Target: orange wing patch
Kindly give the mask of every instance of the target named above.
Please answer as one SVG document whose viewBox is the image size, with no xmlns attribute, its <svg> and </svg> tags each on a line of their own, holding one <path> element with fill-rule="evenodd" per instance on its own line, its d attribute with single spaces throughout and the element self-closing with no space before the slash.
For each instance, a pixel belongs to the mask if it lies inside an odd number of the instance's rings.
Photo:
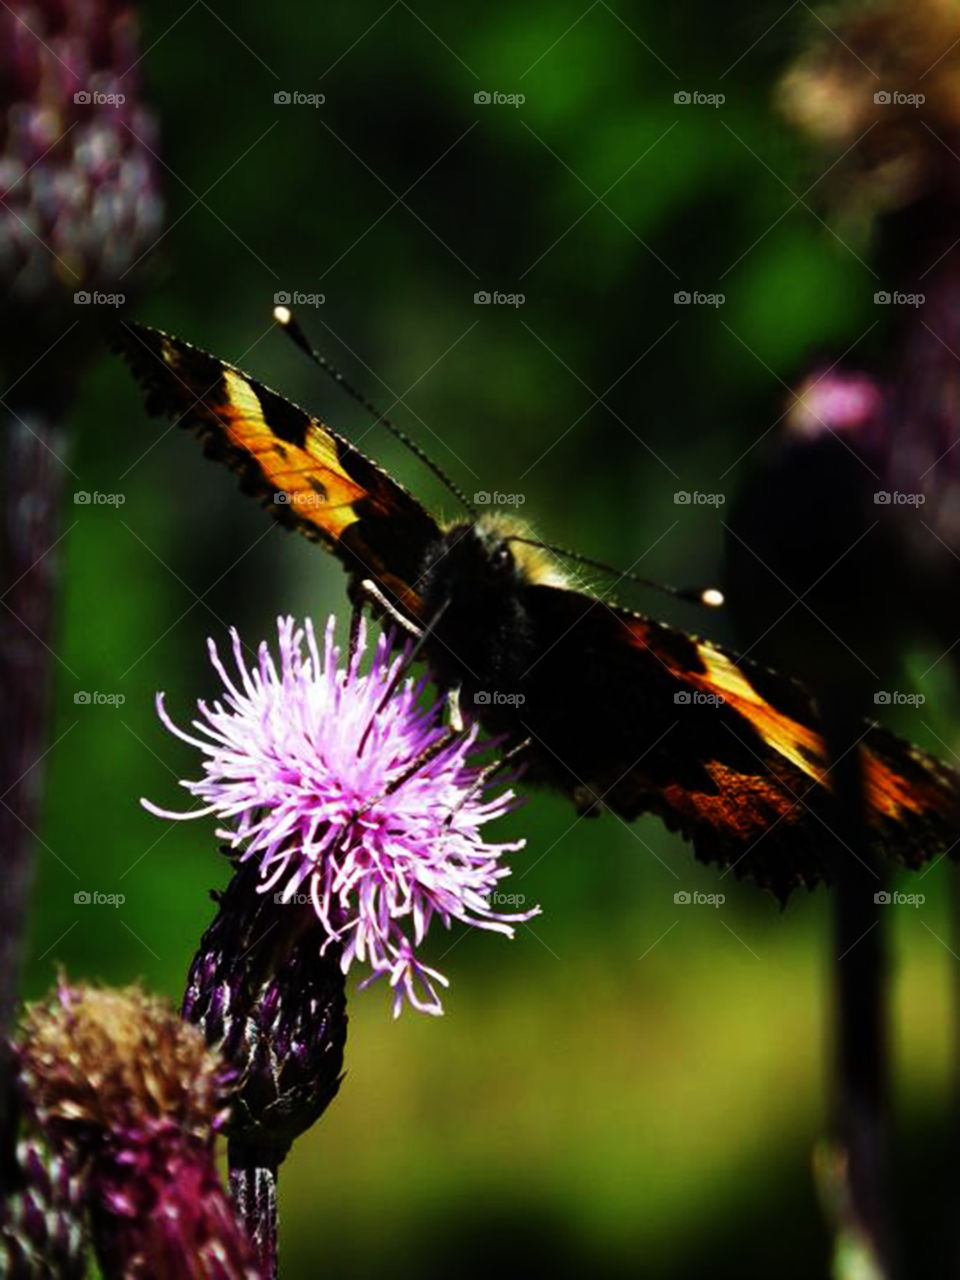
<svg viewBox="0 0 960 1280">
<path fill-rule="evenodd" d="M 211 409 L 222 423 L 228 443 L 247 453 L 259 466 L 265 479 L 275 490 L 273 501 L 290 504 L 296 518 L 314 525 L 322 536 L 340 538 L 346 528 L 358 519 L 354 506 L 367 492 L 342 469 L 334 439 L 315 418 L 306 423 L 303 447 L 281 441 L 266 423 L 259 398 L 247 379 L 232 370 L 225 370 L 223 377 L 226 397 Z"/>
<path fill-rule="evenodd" d="M 649 653 L 675 682 L 674 688 L 715 696 L 708 722 L 702 713 L 696 738 L 684 751 L 696 753 L 701 773 L 652 785 L 641 776 L 625 782 L 618 793 L 630 814 L 652 808 L 694 840 L 699 856 L 737 868 L 784 894 L 791 884 L 831 878 L 828 864 L 815 868 L 816 839 L 811 839 L 811 812 L 819 815 L 821 828 L 830 829 L 832 784 L 814 702 L 802 687 L 738 659 L 707 643 L 636 615 L 621 616 L 632 645 Z M 960 806 L 957 775 L 928 755 L 875 725 L 867 728 L 860 747 L 866 815 L 881 848 L 914 867 L 929 861 L 931 849 L 947 849 L 960 842 Z"/>
<path fill-rule="evenodd" d="M 684 662 L 683 657 L 673 654 L 664 641 L 666 629 L 645 619 L 630 619 L 629 626 L 632 642 L 650 650 L 676 679 L 697 692 L 718 697 L 744 718 L 781 757 L 815 782 L 822 783 L 826 780 L 826 758 L 822 738 L 813 730 L 772 706 L 752 685 L 741 668 L 722 651 L 703 641 L 691 641 L 700 670 Z"/>
<path fill-rule="evenodd" d="M 698 647 L 699 654 L 707 669 L 705 673 L 684 673 L 684 679 L 702 692 L 719 694 L 761 734 L 765 742 L 799 770 L 818 783 L 824 782 L 826 773 L 824 745 L 819 735 L 773 707 L 753 688 L 740 669 L 721 651 L 701 643 Z"/>
<path fill-rule="evenodd" d="M 760 836 L 792 811 L 800 807 L 796 800 L 769 778 L 739 773 L 714 760 L 705 766 L 716 788 L 716 792 L 685 791 L 680 785 L 670 784 L 663 789 L 664 800 L 687 824 L 708 823 L 711 827 L 738 842 L 746 843 Z"/>
<path fill-rule="evenodd" d="M 329 546 L 344 563 L 353 581 L 368 577 L 414 617 L 419 617 L 420 602 L 415 585 L 427 546 L 441 534 L 435 521 L 404 489 L 342 437 L 297 406 L 225 362 L 171 336 L 144 326 L 124 325 L 116 344 L 148 393 L 147 408 L 194 430 L 204 439 L 208 455 L 226 462 L 239 475 L 242 489 L 260 498 L 279 522 Z"/>
<path fill-rule="evenodd" d="M 898 820 L 906 813 L 921 813 L 929 804 L 932 798 L 929 788 L 924 788 L 922 793 L 868 749 L 864 751 L 866 788 L 870 809 L 891 819 Z"/>
<path fill-rule="evenodd" d="M 866 789 L 871 815 L 875 822 L 887 819 L 893 822 L 908 823 L 913 817 L 932 817 L 958 822 L 958 804 L 954 776 L 932 757 L 876 728 L 868 737 L 863 751 Z M 881 751 L 891 757 L 891 742 L 895 744 L 893 760 L 882 759 Z M 960 839 L 960 825 L 956 833 Z"/>
</svg>

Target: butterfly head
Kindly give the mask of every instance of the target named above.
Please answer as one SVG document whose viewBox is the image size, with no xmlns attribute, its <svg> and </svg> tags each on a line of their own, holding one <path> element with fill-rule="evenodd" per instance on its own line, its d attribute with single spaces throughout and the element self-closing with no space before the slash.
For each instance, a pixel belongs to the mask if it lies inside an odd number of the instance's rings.
<svg viewBox="0 0 960 1280">
<path fill-rule="evenodd" d="M 427 596 L 437 599 L 479 594 L 506 596 L 528 585 L 539 584 L 567 586 L 567 581 L 548 552 L 521 539 L 529 539 L 529 530 L 514 518 L 504 514 L 484 514 L 476 521 L 454 523 L 446 528 L 436 546 L 431 549 L 424 575 Z"/>
<path fill-rule="evenodd" d="M 418 585 L 422 603 L 422 619 L 430 625 L 437 644 L 431 646 L 430 661 L 436 677 L 450 686 L 462 686 L 469 701 L 470 689 L 513 688 L 508 673 L 529 647 L 532 630 L 529 587 L 549 581 L 559 586 L 561 579 L 544 551 L 517 540 L 529 534 L 516 520 L 499 514 L 485 514 L 475 521 L 460 521 L 446 527 L 428 553 Z M 528 657 L 521 665 L 530 666 Z"/>
</svg>

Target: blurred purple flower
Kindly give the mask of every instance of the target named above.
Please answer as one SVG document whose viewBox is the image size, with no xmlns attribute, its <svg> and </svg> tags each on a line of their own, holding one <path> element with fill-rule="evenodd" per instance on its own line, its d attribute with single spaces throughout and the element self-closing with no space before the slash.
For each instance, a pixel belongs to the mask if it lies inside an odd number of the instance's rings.
<svg viewBox="0 0 960 1280">
<path fill-rule="evenodd" d="M 114 285 L 158 237 L 162 215 L 153 150 L 157 147 L 156 121 L 140 100 L 136 71 L 140 60 L 134 6 L 123 0 L 88 0 L 82 5 L 14 0 L 0 10 L 0 272 L 19 301 L 32 301 L 45 294 Z"/>
<path fill-rule="evenodd" d="M 423 964 L 416 952 L 435 913 L 447 928 L 453 920 L 513 936 L 512 924 L 538 914 L 539 908 L 515 914 L 498 913 L 490 902 L 497 885 L 511 871 L 498 860 L 524 843 L 487 844 L 481 827 L 512 809 L 514 797 L 510 789 L 485 800 L 480 766 L 473 762 L 477 727 L 455 736 L 441 725 L 441 703 L 425 709 L 418 703 L 424 685 L 399 678 L 406 654 L 392 659 L 389 638 L 379 637 L 368 673 L 358 670 L 366 645 L 366 624 L 361 624 L 356 649 L 345 669 L 340 666 L 330 617 L 322 655 L 310 622 L 298 629 L 290 617 L 279 619 L 280 668 L 262 643 L 256 668 L 248 670 L 237 631 L 231 631 L 239 688 L 210 642 L 211 662 L 226 686 L 225 702 L 201 703 L 193 727 L 210 741 L 186 733 L 172 723 L 158 695 L 158 712 L 167 729 L 206 754 L 204 779 L 181 783 L 207 806 L 191 813 L 171 813 L 144 801 L 145 807 L 162 817 L 185 819 L 215 814 L 229 825 L 217 834 L 261 865 L 260 893 L 280 887 L 286 901 L 306 886 L 327 937 L 321 950 L 340 945 L 345 974 L 355 960 L 369 965 L 373 973 L 363 986 L 385 975 L 394 991 L 394 1016 L 398 1015 L 405 999 L 422 1012 L 443 1013 L 434 983 L 449 985 L 443 975 Z"/>
<path fill-rule="evenodd" d="M 7 1126 L 9 1065 L 6 1033 L 16 1008 L 23 932 L 30 892 L 42 773 L 37 766 L 53 741 L 50 722 L 51 662 L 59 569 L 62 485 L 71 470 L 67 462 L 77 383 L 103 345 L 102 322 L 139 289 L 137 263 L 148 258 L 163 222 L 156 122 L 141 97 L 138 79 L 140 61 L 135 6 L 127 0 L 1 0 L 0 5 L 0 384 L 0 599 L 0 685 L 4 690 L 4 732 L 0 750 L 0 844 L 4 858 L 4 891 L 0 896 L 0 1132 Z"/>
<path fill-rule="evenodd" d="M 786 419 L 786 426 L 793 436 L 816 441 L 825 431 L 850 437 L 859 448 L 868 449 L 882 431 L 883 392 L 876 380 L 865 373 L 840 369 L 815 370 L 798 388 Z"/>
</svg>

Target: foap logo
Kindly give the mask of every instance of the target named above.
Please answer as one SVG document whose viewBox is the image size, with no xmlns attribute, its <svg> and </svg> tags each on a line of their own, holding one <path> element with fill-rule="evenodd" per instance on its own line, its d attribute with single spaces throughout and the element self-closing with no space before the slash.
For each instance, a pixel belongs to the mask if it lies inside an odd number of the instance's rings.
<svg viewBox="0 0 960 1280">
<path fill-rule="evenodd" d="M 717 309 L 725 303 L 725 295 L 721 293 L 707 293 L 699 291 L 691 291 L 681 290 L 674 293 L 674 305 L 683 305 L 711 306 Z"/>
<path fill-rule="evenodd" d="M 522 908 L 526 901 L 526 895 L 517 893 L 502 893 L 495 890 L 490 897 L 490 901 L 493 906 L 500 907 L 513 907 Z"/>
<path fill-rule="evenodd" d="M 907 493 L 900 491 L 875 491 L 873 501 L 877 505 L 912 506 L 918 507 L 924 505 L 927 497 L 922 493 Z"/>
<path fill-rule="evenodd" d="M 74 93 L 73 98 L 74 103 L 78 105 L 86 105 L 119 107 L 125 103 L 126 97 L 123 93 L 115 92 L 104 92 L 97 90 L 79 90 Z"/>
<path fill-rule="evenodd" d="M 74 905 L 108 905 L 117 908 L 125 903 L 125 895 L 121 893 L 105 893 L 98 891 L 76 891 L 73 896 Z"/>
<path fill-rule="evenodd" d="M 673 496 L 674 505 L 706 505 L 719 506 L 724 505 L 726 499 L 724 493 L 705 493 L 698 491 L 676 491 Z"/>
<path fill-rule="evenodd" d="M 475 505 L 483 506 L 488 505 L 496 506 L 501 505 L 508 505 L 519 506 L 525 504 L 525 495 L 518 493 L 502 493 L 498 491 L 476 491 L 473 496 L 473 501 Z"/>
<path fill-rule="evenodd" d="M 678 706 L 719 706 L 724 704 L 725 699 L 722 695 L 693 690 L 695 691 L 680 691 L 673 694 L 673 703 Z"/>
<path fill-rule="evenodd" d="M 127 697 L 121 693 L 104 693 L 97 691 L 75 691 L 73 700 L 75 705 L 107 705 L 117 707 L 124 705 Z"/>
<path fill-rule="evenodd" d="M 526 700 L 525 695 L 494 690 L 492 691 L 477 691 L 474 695 L 474 704 L 480 706 L 522 706 Z"/>
<path fill-rule="evenodd" d="M 295 90 L 293 91 L 276 91 L 273 96 L 274 103 L 278 105 L 288 105 L 309 106 L 316 108 L 325 103 L 326 99 L 323 93 L 306 93 Z"/>
<path fill-rule="evenodd" d="M 897 690 L 891 691 L 881 690 L 874 693 L 874 705 L 910 706 L 917 707 L 924 705 L 927 696 L 920 693 L 905 693 Z"/>
<path fill-rule="evenodd" d="M 891 291 L 881 290 L 874 293 L 873 300 L 876 305 L 908 306 L 917 309 L 925 304 L 925 295 L 921 293 L 907 293 L 899 291 Z"/>
<path fill-rule="evenodd" d="M 274 892 L 273 899 L 275 905 L 286 906 L 310 906 L 313 900 L 310 894 L 298 893 L 287 895 L 283 892 Z"/>
<path fill-rule="evenodd" d="M 509 306 L 516 309 L 523 305 L 526 300 L 525 295 L 521 293 L 508 293 L 497 291 L 483 291 L 474 292 L 473 299 L 475 305 L 490 305 Z"/>
<path fill-rule="evenodd" d="M 875 105 L 900 105 L 918 107 L 924 104 L 927 98 L 921 93 L 908 93 L 896 90 L 881 90 L 874 93 L 873 98 Z"/>
<path fill-rule="evenodd" d="M 324 505 L 327 500 L 326 494 L 313 490 L 296 492 L 278 491 L 273 494 L 273 502 L 278 505 L 284 505 L 307 510 L 316 509 Z"/>
<path fill-rule="evenodd" d="M 704 893 L 697 891 L 681 891 L 674 892 L 673 899 L 675 905 L 704 905 L 716 908 L 724 904 L 726 899 L 723 893 Z"/>
<path fill-rule="evenodd" d="M 694 91 L 676 91 L 673 96 L 674 105 L 683 105 L 708 106 L 716 108 L 724 104 L 727 98 L 724 93 L 705 93 L 694 89 Z"/>
<path fill-rule="evenodd" d="M 525 95 L 521 93 L 505 93 L 498 91 L 476 91 L 473 96 L 474 103 L 478 105 L 507 105 L 517 108 L 525 103 L 526 99 Z"/>
<path fill-rule="evenodd" d="M 73 498 L 75 505 L 113 506 L 118 507 L 124 504 L 127 498 L 121 493 L 102 493 L 98 491 L 75 491 Z"/>
<path fill-rule="evenodd" d="M 106 306 L 118 308 L 124 305 L 127 297 L 122 293 L 105 293 L 97 291 L 76 291 L 73 296 L 74 305 Z"/>
<path fill-rule="evenodd" d="M 281 290 L 274 293 L 274 304 L 283 306 L 312 307 L 316 308 L 325 304 L 325 294 L 319 293 Z"/>
<path fill-rule="evenodd" d="M 875 905 L 903 905 L 917 907 L 924 905 L 926 900 L 925 895 L 921 893 L 904 893 L 897 891 L 879 891 L 874 894 L 873 898 Z"/>
</svg>

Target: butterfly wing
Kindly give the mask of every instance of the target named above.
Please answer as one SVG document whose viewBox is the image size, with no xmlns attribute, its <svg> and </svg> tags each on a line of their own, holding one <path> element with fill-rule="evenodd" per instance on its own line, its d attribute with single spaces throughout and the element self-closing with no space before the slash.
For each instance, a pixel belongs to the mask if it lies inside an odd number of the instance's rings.
<svg viewBox="0 0 960 1280">
<path fill-rule="evenodd" d="M 161 331 L 137 324 L 123 324 L 116 344 L 147 394 L 148 412 L 167 416 L 202 437 L 207 455 L 227 463 L 239 476 L 243 491 L 258 497 L 280 523 L 328 546 L 342 561 L 354 581 L 369 577 L 392 599 L 416 619 L 422 610 L 416 584 L 427 547 L 440 535 L 436 522 L 412 496 L 348 442 L 299 407 L 223 361 Z"/>
<path fill-rule="evenodd" d="M 587 809 L 603 805 L 628 821 L 650 811 L 692 840 L 698 857 L 751 876 L 784 898 L 793 886 L 831 879 L 833 794 L 812 698 L 799 685 L 692 636 L 569 589 L 531 582 L 523 592 L 524 627 L 493 636 L 470 591 L 472 623 L 456 637 L 455 650 L 475 649 L 469 668 L 489 671 L 476 689 L 495 687 L 502 676 L 527 699 L 507 720 L 485 717 L 493 731 L 532 737 L 531 780 L 553 783 Z M 367 577 L 415 619 L 424 620 L 418 582 L 428 554 L 443 538 L 437 523 L 405 490 L 355 448 L 316 419 L 234 367 L 158 330 L 124 325 L 117 344 L 147 392 L 147 408 L 199 433 L 210 455 L 227 462 L 281 523 L 325 544 L 343 561 L 354 584 Z M 876 726 L 865 725 L 860 744 L 869 820 L 881 847 L 918 866 L 953 845 L 960 830 L 958 774 Z"/>
<path fill-rule="evenodd" d="M 523 683 L 529 692 L 521 720 L 542 749 L 537 754 L 549 780 L 573 794 L 583 809 L 598 803 L 629 821 L 651 811 L 692 841 L 699 860 L 725 866 L 764 884 L 784 899 L 794 886 L 831 879 L 836 846 L 830 827 L 836 824 L 830 772 L 815 705 L 803 686 L 681 631 L 576 592 L 549 586 L 530 586 L 526 606 L 534 623 L 536 660 Z M 878 848 L 916 867 L 951 847 L 960 838 L 960 775 L 876 725 L 865 723 L 859 744 L 869 820 Z"/>
</svg>

